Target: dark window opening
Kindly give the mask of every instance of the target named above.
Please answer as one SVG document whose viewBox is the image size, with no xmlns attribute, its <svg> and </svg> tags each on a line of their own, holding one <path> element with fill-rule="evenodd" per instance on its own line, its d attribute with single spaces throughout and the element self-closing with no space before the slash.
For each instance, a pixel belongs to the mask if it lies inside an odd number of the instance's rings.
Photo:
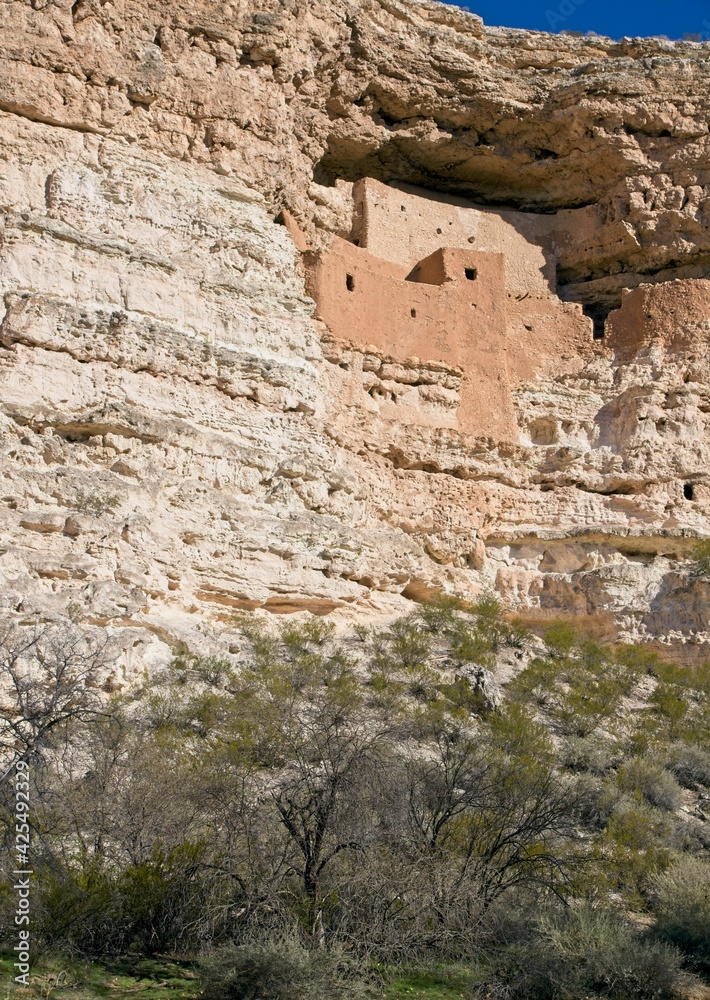
<svg viewBox="0 0 710 1000">
<path fill-rule="evenodd" d="M 605 324 L 607 312 L 601 307 L 593 305 L 583 305 L 583 311 L 584 315 L 591 319 L 593 323 L 593 340 L 604 340 L 605 332 Z"/>
<path fill-rule="evenodd" d="M 685 499 L 689 501 L 694 501 L 694 488 L 693 484 L 685 483 L 683 487 L 683 494 Z"/>
<path fill-rule="evenodd" d="M 401 211 L 406 211 L 406 209 L 404 205 L 401 206 Z"/>
<path fill-rule="evenodd" d="M 417 310 L 414 308 L 413 307 L 410 311 L 410 314 L 412 318 L 416 318 L 417 314 Z"/>
<path fill-rule="evenodd" d="M 355 283 L 354 276 L 350 274 L 346 274 L 346 286 L 348 291 L 352 292 L 355 288 Z"/>
<path fill-rule="evenodd" d="M 477 276 L 477 268 L 465 268 L 465 276 L 467 280 L 476 280 Z"/>
<path fill-rule="evenodd" d="M 436 231 L 437 235 L 441 235 L 442 233 L 442 229 L 438 227 Z"/>
</svg>

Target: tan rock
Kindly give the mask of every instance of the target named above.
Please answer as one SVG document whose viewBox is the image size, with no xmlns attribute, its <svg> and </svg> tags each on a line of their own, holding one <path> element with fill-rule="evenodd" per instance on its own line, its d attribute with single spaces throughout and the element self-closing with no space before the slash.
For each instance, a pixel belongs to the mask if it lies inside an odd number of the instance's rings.
<svg viewBox="0 0 710 1000">
<path fill-rule="evenodd" d="M 708 641 L 708 584 L 687 574 L 694 539 L 710 534 L 707 256 L 710 251 L 708 44 L 536 34 L 483 27 L 479 18 L 447 5 L 409 0 L 242 4 L 156 3 L 4 5 L 0 33 L 0 463 L 0 604 L 16 612 L 71 613 L 101 627 L 126 629 L 126 671 L 167 658 L 172 650 L 224 648 L 225 617 L 236 607 L 364 620 L 394 614 L 441 590 L 472 596 L 493 585 L 521 612 L 543 616 L 572 613 L 614 620 L 625 635 L 696 646 Z M 409 312 L 438 304 L 436 336 L 392 323 L 386 296 L 364 325 L 355 312 L 346 325 L 307 294 L 301 249 L 378 261 L 375 285 L 387 266 Z M 444 249 L 431 268 L 502 254 L 505 278 L 475 331 L 444 284 L 406 281 L 415 265 Z M 360 196 L 368 187 L 377 195 L 368 208 Z"/>
<path fill-rule="evenodd" d="M 65 520 L 65 516 L 60 512 L 52 512 L 37 511 L 26 514 L 20 521 L 20 527 L 26 530 L 43 533 L 63 531 Z"/>
</svg>

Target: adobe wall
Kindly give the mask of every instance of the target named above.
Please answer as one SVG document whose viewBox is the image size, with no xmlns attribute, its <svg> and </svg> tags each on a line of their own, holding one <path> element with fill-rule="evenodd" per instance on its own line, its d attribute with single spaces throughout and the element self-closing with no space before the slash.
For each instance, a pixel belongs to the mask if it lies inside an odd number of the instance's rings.
<svg viewBox="0 0 710 1000">
<path fill-rule="evenodd" d="M 593 321 L 584 314 L 581 304 L 561 301 L 547 296 L 520 300 L 511 293 L 507 293 L 506 321 L 508 368 L 513 383 L 524 382 L 565 374 L 579 369 L 594 354 Z"/>
<path fill-rule="evenodd" d="M 423 191 L 416 193 L 388 186 L 367 177 L 353 185 L 355 209 L 353 235 L 360 246 L 379 258 L 410 267 L 443 246 L 505 255 L 508 290 L 518 294 L 549 294 L 555 291 L 555 259 L 551 217 L 511 211 L 500 211 L 472 208 L 460 199 L 448 198 Z"/>
<path fill-rule="evenodd" d="M 641 348 L 654 344 L 675 352 L 687 351 L 697 339 L 707 339 L 710 328 L 710 279 L 679 279 L 658 284 L 641 285 L 623 295 L 620 308 L 611 312 L 606 321 L 605 344 L 617 354 L 620 360 L 630 359 Z"/>
<path fill-rule="evenodd" d="M 371 345 L 394 356 L 416 356 L 457 366 L 467 360 L 473 346 L 487 354 L 500 355 L 504 348 L 505 324 L 504 260 L 502 255 L 457 251 L 460 276 L 438 285 L 406 279 L 405 269 L 384 261 L 338 237 L 327 253 L 309 255 L 309 293 L 316 301 L 318 315 L 334 334 L 364 346 Z M 465 278 L 465 268 L 475 269 L 477 276 L 474 281 Z"/>
<path fill-rule="evenodd" d="M 538 292 L 523 299 L 507 289 L 507 262 L 503 254 L 448 248 L 436 250 L 414 270 L 381 258 L 338 237 L 328 251 L 307 255 L 308 291 L 317 304 L 317 314 L 335 336 L 365 348 L 371 347 L 402 361 L 412 356 L 464 369 L 464 377 L 456 426 L 465 433 L 517 442 L 519 436 L 512 391 L 522 381 L 577 368 L 592 350 L 592 324 L 577 304 L 562 303 Z M 475 278 L 466 278 L 466 271 L 475 271 Z"/>
</svg>

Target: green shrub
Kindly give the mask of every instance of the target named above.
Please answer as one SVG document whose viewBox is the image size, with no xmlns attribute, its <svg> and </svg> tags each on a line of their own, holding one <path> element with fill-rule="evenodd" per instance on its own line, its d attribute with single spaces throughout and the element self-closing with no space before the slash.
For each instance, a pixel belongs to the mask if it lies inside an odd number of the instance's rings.
<svg viewBox="0 0 710 1000">
<path fill-rule="evenodd" d="M 462 663 L 472 663 L 492 669 L 495 664 L 495 650 L 498 646 L 499 640 L 494 633 L 488 632 L 477 626 L 476 628 L 461 628 L 459 632 L 452 640 L 451 653 L 455 661 Z"/>
<path fill-rule="evenodd" d="M 682 743 L 671 746 L 670 757 L 670 768 L 681 785 L 687 788 L 694 789 L 700 786 L 710 787 L 710 752 L 698 746 Z"/>
<path fill-rule="evenodd" d="M 452 710 L 458 710 L 463 716 L 474 715 L 484 715 L 489 707 L 487 700 L 483 691 L 473 687 L 470 680 L 465 677 L 457 677 L 451 684 L 439 684 L 439 691 L 451 706 Z"/>
<path fill-rule="evenodd" d="M 411 615 L 393 622 L 386 630 L 372 632 L 370 643 L 370 656 L 369 669 L 373 675 L 389 680 L 403 673 L 410 673 L 428 666 L 431 652 L 431 636 L 427 633 L 418 617 Z"/>
<path fill-rule="evenodd" d="M 527 648 L 531 645 L 532 637 L 525 625 L 519 618 L 514 618 L 508 625 L 508 631 L 506 637 L 506 644 L 511 648 L 518 650 L 523 650 Z"/>
<path fill-rule="evenodd" d="M 659 664 L 659 654 L 641 645 L 623 644 L 615 648 L 614 659 L 616 663 L 637 677 L 643 674 L 655 674 Z"/>
<path fill-rule="evenodd" d="M 198 874 L 204 849 L 202 845 L 182 844 L 166 852 L 155 846 L 150 857 L 144 861 L 127 866 L 116 881 L 121 900 L 121 913 L 129 934 L 130 945 L 138 945 L 143 953 L 148 955 L 167 950 L 182 940 L 188 926 L 195 927 L 200 918 L 201 904 L 200 884 Z"/>
<path fill-rule="evenodd" d="M 681 697 L 681 693 L 676 685 L 660 682 L 652 694 L 649 700 L 659 721 L 666 730 L 669 738 L 674 739 L 680 736 L 681 725 L 685 719 L 688 711 L 689 705 L 687 701 Z"/>
<path fill-rule="evenodd" d="M 640 794 L 646 803 L 655 808 L 671 812 L 677 811 L 682 802 L 682 792 L 673 775 L 660 766 L 641 758 L 635 758 L 622 766 L 617 773 L 618 785 L 623 791 Z"/>
<path fill-rule="evenodd" d="M 573 627 L 568 623 L 562 620 L 552 621 L 545 631 L 544 636 L 545 643 L 553 656 L 558 657 L 563 657 L 570 654 L 578 642 L 578 635 Z"/>
<path fill-rule="evenodd" d="M 49 868 L 41 873 L 35 895 L 34 924 L 39 936 L 46 942 L 67 952 L 91 955 L 113 955 L 138 947 L 145 955 L 176 948 L 197 929 L 204 910 L 204 893 L 207 888 L 198 878 L 199 862 L 202 852 L 200 845 L 183 844 L 164 854 L 157 846 L 148 859 L 113 872 L 102 871 L 97 861 L 87 861 L 82 870 L 66 870 L 60 873 Z"/>
<path fill-rule="evenodd" d="M 426 630 L 436 635 L 450 637 L 459 630 L 461 621 L 461 613 L 465 608 L 465 604 L 457 598 L 443 595 L 439 595 L 436 599 L 425 601 L 419 606 L 418 615 Z"/>
<path fill-rule="evenodd" d="M 285 649 L 292 655 L 296 656 L 308 654 L 314 650 L 322 647 L 332 639 L 335 629 L 334 625 L 321 619 L 313 619 L 309 621 L 292 623 L 287 621 L 280 629 L 280 637 Z"/>
<path fill-rule="evenodd" d="M 487 640 L 493 653 L 497 652 L 502 646 L 508 644 L 511 633 L 510 627 L 503 619 L 503 605 L 495 593 L 489 591 L 482 594 L 472 606 L 472 611 L 476 618 L 476 632 Z"/>
<path fill-rule="evenodd" d="M 275 941 L 251 943 L 220 949 L 203 961 L 201 968 L 202 993 L 203 1000 L 334 1000 L 339 997 L 354 1000 L 368 995 L 367 985 L 358 972 L 355 964 L 339 949 L 328 950 L 324 949 L 308 950 L 295 940 L 289 938 Z"/>
<path fill-rule="evenodd" d="M 672 858 L 671 847 L 675 831 L 673 819 L 669 813 L 658 810 L 622 794 L 612 811 L 604 832 L 604 838 L 608 846 L 609 876 L 618 891 L 622 892 L 633 905 L 640 904 L 641 887 L 651 875 L 665 869 Z"/>
<path fill-rule="evenodd" d="M 613 784 L 594 774 L 586 772 L 578 776 L 575 786 L 576 817 L 587 827 L 603 831 L 620 797 L 620 793 Z"/>
<path fill-rule="evenodd" d="M 627 664 L 613 662 L 609 650 L 597 643 L 588 640 L 580 645 L 574 659 L 570 660 L 562 676 L 566 684 L 566 689 L 560 698 L 557 714 L 567 731 L 581 737 L 589 736 L 604 720 L 609 719 L 616 713 L 623 697 L 629 694 L 637 682 L 638 673 Z"/>
<path fill-rule="evenodd" d="M 516 700 L 535 703 L 541 706 L 550 706 L 563 665 L 554 659 L 545 659 L 536 657 L 515 677 L 508 683 L 508 691 Z"/>
<path fill-rule="evenodd" d="M 607 833 L 617 843 L 642 856 L 646 856 L 655 847 L 666 844 L 673 832 L 672 818 L 666 813 L 626 795 L 622 795 L 618 801 L 610 818 Z"/>
<path fill-rule="evenodd" d="M 588 736 L 570 736 L 563 745 L 561 755 L 564 766 L 575 772 L 586 771 L 602 776 L 614 766 L 615 760 L 614 748 L 607 739 L 593 734 Z"/>
<path fill-rule="evenodd" d="M 671 946 L 645 939 L 616 913 L 584 907 L 554 916 L 546 915 L 541 918 L 530 941 L 504 951 L 496 963 L 493 983 L 488 984 L 488 991 L 503 994 L 513 1000 L 584 1000 L 591 997 L 608 997 L 621 1000 L 659 1000 L 675 996 L 681 961 L 679 953 Z"/>
<path fill-rule="evenodd" d="M 117 507 L 120 503 L 119 499 L 116 495 L 101 490 L 89 493 L 79 492 L 76 500 L 74 504 L 74 508 L 81 513 L 88 514 L 95 517 L 100 517 Z"/>
<path fill-rule="evenodd" d="M 562 731 L 571 736 L 586 738 L 617 713 L 623 698 L 633 691 L 647 661 L 634 646 L 617 653 L 590 638 L 578 635 L 567 622 L 555 622 L 544 632 L 548 650 L 546 657 L 534 659 L 508 686 L 509 693 L 520 700 L 535 701 L 548 714 L 556 719 Z M 582 769 L 572 760 L 569 767 Z"/>
<path fill-rule="evenodd" d="M 664 684 L 676 686 L 682 691 L 699 691 L 710 694 L 710 663 L 705 663 L 681 665 L 659 660 L 648 672 Z"/>
<path fill-rule="evenodd" d="M 649 879 L 649 886 L 657 930 L 660 936 L 678 947 L 698 964 L 710 970 L 710 863 L 698 857 L 686 856 L 673 863 L 666 871 Z"/>
<path fill-rule="evenodd" d="M 117 954 L 126 949 L 130 943 L 128 931 L 124 923 L 120 897 L 114 882 L 89 861 L 81 872 L 67 868 L 63 871 L 44 870 L 38 882 L 34 905 L 33 920 L 34 928 L 40 940 L 68 954 Z"/>
</svg>

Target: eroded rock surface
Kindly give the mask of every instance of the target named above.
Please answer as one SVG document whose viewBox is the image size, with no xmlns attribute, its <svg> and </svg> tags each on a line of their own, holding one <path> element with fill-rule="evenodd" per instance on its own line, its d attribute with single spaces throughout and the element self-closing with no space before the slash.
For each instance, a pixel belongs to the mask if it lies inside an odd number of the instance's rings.
<svg viewBox="0 0 710 1000">
<path fill-rule="evenodd" d="M 471 595 L 492 584 L 522 611 L 595 615 L 615 621 L 623 635 L 697 644 L 708 640 L 708 584 L 689 575 L 687 558 L 697 537 L 709 533 L 708 379 L 710 210 L 708 44 L 543 35 L 483 27 L 476 17 L 437 3 L 392 0 L 238 3 L 13 1 L 0 3 L 0 291 L 0 385 L 1 389 L 0 600 L 19 614 L 69 612 L 80 620 L 152 633 L 174 648 L 210 646 L 232 608 L 307 611 L 364 619 L 394 612 L 439 589 Z M 567 235 L 555 245 L 558 295 L 608 319 L 606 339 L 577 364 L 519 384 L 514 395 L 516 434 L 492 437 L 461 430 L 456 418 L 462 371 L 427 357 L 398 358 L 333 336 L 313 315 L 299 253 L 276 214 L 289 208 L 314 247 L 352 234 L 352 181 L 365 176 L 462 195 L 479 204 L 552 213 Z M 641 316 L 652 315 L 653 334 L 619 334 Z"/>
</svg>

